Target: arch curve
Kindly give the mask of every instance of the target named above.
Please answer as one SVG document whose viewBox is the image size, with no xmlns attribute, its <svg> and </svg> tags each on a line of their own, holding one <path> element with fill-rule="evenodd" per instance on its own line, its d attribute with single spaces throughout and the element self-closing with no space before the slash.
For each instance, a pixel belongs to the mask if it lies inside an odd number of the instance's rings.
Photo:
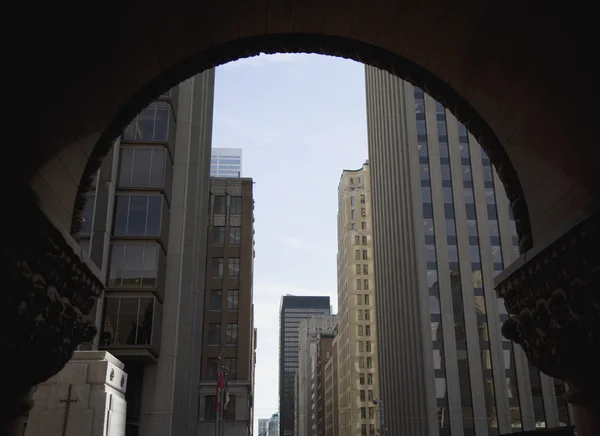
<svg viewBox="0 0 600 436">
<path fill-rule="evenodd" d="M 111 121 L 102 134 L 83 173 L 73 213 L 72 233 L 76 232 L 79 227 L 85 202 L 84 194 L 92 183 L 92 177 L 100 167 L 102 160 L 108 152 L 114 139 L 119 136 L 132 119 L 157 97 L 195 74 L 231 61 L 260 54 L 291 53 L 309 53 L 335 56 L 353 60 L 382 69 L 421 88 L 451 111 L 470 131 L 482 147 L 495 167 L 505 189 L 512 208 L 518 233 L 520 250 L 524 251 L 532 247 L 533 239 L 529 214 L 519 179 L 507 153 L 491 128 L 470 104 L 453 88 L 435 75 L 411 61 L 381 48 L 360 41 L 330 35 L 300 34 L 279 34 L 248 38 L 227 43 L 206 51 L 199 52 L 171 68 L 142 88 Z"/>
</svg>

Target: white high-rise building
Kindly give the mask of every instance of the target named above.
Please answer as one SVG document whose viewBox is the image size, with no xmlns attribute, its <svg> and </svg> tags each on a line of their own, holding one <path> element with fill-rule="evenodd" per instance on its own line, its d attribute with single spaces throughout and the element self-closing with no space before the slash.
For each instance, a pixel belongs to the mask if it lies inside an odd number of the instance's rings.
<svg viewBox="0 0 600 436">
<path fill-rule="evenodd" d="M 267 436 L 268 434 L 269 423 L 270 419 L 268 418 L 264 418 L 266 419 L 259 419 L 258 422 L 258 436 Z"/>
<path fill-rule="evenodd" d="M 212 148 L 211 155 L 211 164 L 210 177 L 242 177 L 242 148 Z"/>
</svg>

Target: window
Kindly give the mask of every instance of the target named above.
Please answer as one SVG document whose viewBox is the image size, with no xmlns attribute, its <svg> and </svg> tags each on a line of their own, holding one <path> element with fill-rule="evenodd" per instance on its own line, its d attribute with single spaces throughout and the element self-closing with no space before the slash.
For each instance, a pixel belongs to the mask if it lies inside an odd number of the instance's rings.
<svg viewBox="0 0 600 436">
<path fill-rule="evenodd" d="M 101 346 L 147 346 L 153 343 L 153 337 L 154 317 L 156 310 L 160 308 L 154 297 L 113 297 L 107 296 L 105 299 L 105 308 L 102 333 L 100 341 Z"/>
<path fill-rule="evenodd" d="M 354 206 L 355 204 L 355 197 L 353 194 L 351 197 L 351 205 Z"/>
<path fill-rule="evenodd" d="M 366 208 L 361 208 L 361 217 L 364 218 L 366 217 Z"/>
<path fill-rule="evenodd" d="M 230 380 L 237 380 L 237 359 L 235 358 L 227 358 L 223 359 L 223 364 L 227 379 Z"/>
<path fill-rule="evenodd" d="M 351 223 L 351 230 L 355 230 L 356 228 L 356 227 L 355 223 Z"/>
<path fill-rule="evenodd" d="M 361 273 L 361 266 L 360 264 L 356 264 L 356 275 L 360 275 Z"/>
<path fill-rule="evenodd" d="M 364 363 L 364 357 L 359 357 L 359 368 L 364 368 L 365 364 Z"/>
<path fill-rule="evenodd" d="M 366 419 L 367 416 L 366 407 L 361 407 L 360 409 L 361 419 Z M 364 377 L 363 380 L 364 382 Z"/>
<path fill-rule="evenodd" d="M 358 328 L 358 336 L 363 336 L 364 334 L 364 329 L 363 325 L 359 325 L 357 326 Z"/>
<path fill-rule="evenodd" d="M 215 358 L 208 358 L 207 361 L 206 375 L 205 380 L 212 381 L 216 381 L 218 365 L 219 363 L 219 359 Z"/>
<path fill-rule="evenodd" d="M 365 390 L 360 390 L 360 401 L 362 402 L 366 401 L 365 394 Z"/>
<path fill-rule="evenodd" d="M 355 211 L 353 208 L 351 211 L 351 219 L 354 220 L 355 218 Z"/>
<path fill-rule="evenodd" d="M 375 419 L 375 408 L 373 407 L 369 407 L 369 419 Z"/>
<path fill-rule="evenodd" d="M 93 217 L 95 204 L 96 194 L 86 194 L 86 203 L 82 212 L 81 227 L 79 234 L 82 235 L 88 235 L 92 232 Z"/>
<path fill-rule="evenodd" d="M 165 141 L 168 139 L 169 121 L 169 104 L 165 102 L 154 102 L 144 109 L 132 122 L 125 130 L 122 137 L 126 141 Z"/>
<path fill-rule="evenodd" d="M 226 211 L 226 196 L 214 196 L 214 202 L 213 213 L 217 215 L 225 215 Z"/>
<path fill-rule="evenodd" d="M 369 424 L 369 436 L 374 436 L 375 434 L 375 425 L 373 424 Z M 374 419 L 374 416 L 373 417 Z"/>
<path fill-rule="evenodd" d="M 360 385 L 364 385 L 365 384 L 365 380 L 364 373 L 359 373 L 359 383 Z"/>
<path fill-rule="evenodd" d="M 229 245 L 232 246 L 238 246 L 240 245 L 241 237 L 241 227 L 237 227 L 233 226 L 229 228 Z"/>
<path fill-rule="evenodd" d="M 356 290 L 361 290 L 361 279 L 356 279 Z"/>
<path fill-rule="evenodd" d="M 356 295 L 357 299 L 357 305 L 362 305 L 363 303 L 363 301 L 362 294 L 358 294 Z"/>
<path fill-rule="evenodd" d="M 370 341 L 366 341 L 366 351 L 368 352 L 372 352 L 372 342 Z"/>
<path fill-rule="evenodd" d="M 223 271 L 224 259 L 222 258 L 213 258 L 212 261 L 212 277 L 215 278 L 219 278 L 223 277 Z"/>
<path fill-rule="evenodd" d="M 363 288 L 364 290 L 368 290 L 369 288 L 369 281 L 368 279 L 364 279 L 363 282 Z"/>
<path fill-rule="evenodd" d="M 368 393 L 368 400 L 371 401 L 374 399 L 373 390 L 369 390 Z"/>
<path fill-rule="evenodd" d="M 240 275 L 240 258 L 229 258 L 228 271 L 228 277 L 239 277 Z"/>
<path fill-rule="evenodd" d="M 239 290 L 229 289 L 227 292 L 227 310 L 238 310 L 239 304 Z"/>
<path fill-rule="evenodd" d="M 109 288 L 157 288 L 159 244 L 113 244 L 111 247 L 110 257 L 109 278 Z"/>
<path fill-rule="evenodd" d="M 367 373 L 367 384 L 372 385 L 373 383 L 373 373 Z"/>
<path fill-rule="evenodd" d="M 364 350 L 364 342 L 362 341 L 358 341 L 358 350 L 359 352 L 363 352 Z"/>
<path fill-rule="evenodd" d="M 364 295 L 364 299 L 365 303 L 363 304 L 367 305 L 370 305 L 369 296 L 370 295 Z"/>
<path fill-rule="evenodd" d="M 219 323 L 211 323 L 209 324 L 208 333 L 208 345 L 220 345 L 221 333 L 221 324 Z"/>
<path fill-rule="evenodd" d="M 354 244 L 357 245 L 361 244 L 360 243 L 360 236 L 356 235 L 358 236 L 355 236 L 355 240 Z"/>
<path fill-rule="evenodd" d="M 367 428 L 366 424 L 361 424 L 361 436 L 367 436 Z"/>
<path fill-rule="evenodd" d="M 362 239 L 362 245 L 367 245 L 367 236 L 364 236 L 363 234 Z"/>
<path fill-rule="evenodd" d="M 222 291 L 220 290 L 211 290 L 210 293 L 210 299 L 209 306 L 211 311 L 220 311 L 222 307 Z"/>
<path fill-rule="evenodd" d="M 229 402 L 226 409 L 224 410 L 223 415 L 223 419 L 227 421 L 235 421 L 236 397 L 235 395 L 230 395 L 229 398 Z"/>
<path fill-rule="evenodd" d="M 204 420 L 213 421 L 217 420 L 216 419 L 216 396 L 214 395 L 207 395 L 205 397 Z"/>
<path fill-rule="evenodd" d="M 361 256 L 361 254 L 360 250 L 355 250 L 355 260 L 360 260 Z"/>
<path fill-rule="evenodd" d="M 161 188 L 164 186 L 165 165 L 166 151 L 164 148 L 148 148 L 126 147 L 121 149 L 121 155 L 118 187 L 130 187 Z"/>
<path fill-rule="evenodd" d="M 371 326 L 369 325 L 365 325 L 365 335 L 367 336 L 371 336 Z"/>
<path fill-rule="evenodd" d="M 357 309 L 357 320 L 363 320 L 363 313 L 362 309 Z"/>
<path fill-rule="evenodd" d="M 366 224 L 366 222 L 361 222 L 361 228 L 362 230 L 366 230 L 367 229 Z"/>
<path fill-rule="evenodd" d="M 365 196 L 366 195 L 362 194 L 360 196 L 360 202 L 361 204 L 365 204 Z"/>
<path fill-rule="evenodd" d="M 238 339 L 238 324 L 232 323 L 228 323 L 227 325 L 226 323 L 225 340 L 225 344 L 228 345 L 237 345 Z"/>
<path fill-rule="evenodd" d="M 363 264 L 362 269 L 363 267 L 363 274 L 366 275 L 368 274 L 368 264 Z"/>
<path fill-rule="evenodd" d="M 230 215 L 241 215 L 242 213 L 242 197 L 240 196 L 231 196 L 230 199 Z"/>
<path fill-rule="evenodd" d="M 365 309 L 364 313 L 365 317 L 365 320 L 370 320 L 370 311 L 369 309 Z"/>
<path fill-rule="evenodd" d="M 163 197 L 160 195 L 129 195 L 119 194 L 117 195 L 114 230 L 113 233 L 116 236 L 160 236 L 163 202 Z"/>
<path fill-rule="evenodd" d="M 225 227 L 221 226 L 216 226 L 214 227 L 213 228 L 213 236 L 212 241 L 213 245 L 224 245 L 225 233 Z"/>
<path fill-rule="evenodd" d="M 367 250 L 363 250 L 362 253 L 362 258 L 363 260 L 367 260 L 368 258 L 368 254 Z"/>
</svg>

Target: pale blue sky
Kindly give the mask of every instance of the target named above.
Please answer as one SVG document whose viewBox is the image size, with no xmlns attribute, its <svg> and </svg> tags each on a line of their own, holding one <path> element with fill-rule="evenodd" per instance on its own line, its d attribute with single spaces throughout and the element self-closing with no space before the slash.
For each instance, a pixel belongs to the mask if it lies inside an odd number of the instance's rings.
<svg viewBox="0 0 600 436">
<path fill-rule="evenodd" d="M 280 54 L 243 59 L 217 68 L 216 77 L 213 147 L 243 148 L 243 176 L 254 178 L 256 249 L 254 280 L 255 324 L 258 329 L 258 340 L 255 395 L 255 420 L 269 417 L 278 410 L 278 313 L 281 296 L 286 294 L 303 295 L 329 295 L 337 312 L 336 264 L 337 244 L 337 189 L 342 169 L 358 169 L 367 158 L 366 112 L 363 65 L 349 60 L 325 56 Z"/>
</svg>

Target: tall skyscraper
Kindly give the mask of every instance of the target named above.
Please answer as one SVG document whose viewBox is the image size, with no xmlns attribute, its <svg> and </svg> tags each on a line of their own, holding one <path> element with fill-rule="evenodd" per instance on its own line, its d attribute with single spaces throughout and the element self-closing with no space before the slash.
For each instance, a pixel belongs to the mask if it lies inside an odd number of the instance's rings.
<svg viewBox="0 0 600 436">
<path fill-rule="evenodd" d="M 279 414 L 280 436 L 294 436 L 294 413 L 295 407 L 294 403 L 295 379 L 298 368 L 299 352 L 298 353 L 300 320 L 317 316 L 330 314 L 330 298 L 323 296 L 297 296 L 287 295 L 282 297 L 280 309 L 279 380 Z"/>
<path fill-rule="evenodd" d="M 84 345 L 84 349 L 100 348 L 108 351 L 124 362 L 128 376 L 126 436 L 145 435 L 197 434 L 198 408 L 204 276 L 205 253 L 205 244 L 207 220 L 208 188 L 205 183 L 209 170 L 214 84 L 214 69 L 185 81 L 160 97 L 140 113 L 117 140 L 105 160 L 87 196 L 83 224 L 74 236 L 106 278 L 107 290 L 103 300 L 98 301 L 94 315 L 100 332 L 93 343 Z M 173 188 L 173 179 L 186 185 L 186 190 Z"/>
<path fill-rule="evenodd" d="M 299 352 L 297 378 L 297 388 L 295 394 L 295 403 L 296 407 L 295 422 L 295 436 L 313 436 L 317 431 L 317 347 L 321 333 L 332 333 L 336 323 L 336 315 L 328 315 L 326 316 L 318 316 L 301 320 L 298 333 L 299 335 Z"/>
<path fill-rule="evenodd" d="M 229 397 L 229 404 L 224 414 L 224 433 L 230 436 L 244 436 L 250 433 L 253 423 L 252 399 L 254 390 L 254 356 L 256 340 L 255 335 L 253 305 L 254 219 L 253 180 L 248 178 L 210 178 L 208 239 L 206 249 L 206 263 L 202 349 L 202 373 L 200 385 L 200 406 L 201 413 L 198 434 L 207 435 L 214 433 L 216 415 L 215 398 L 217 371 L 220 365 L 225 371 Z"/>
<path fill-rule="evenodd" d="M 375 304 L 375 289 L 373 277 L 373 255 L 370 166 L 366 161 L 362 168 L 353 171 L 343 170 L 338 189 L 338 252 L 337 259 L 339 311 L 337 328 L 339 379 L 338 394 L 340 435 L 351 435 L 374 434 L 378 425 L 378 418 L 373 400 L 379 398 Z"/>
<path fill-rule="evenodd" d="M 392 434 L 429 435 L 494 435 L 570 424 L 570 415 L 563 398 L 563 384 L 544 375 L 528 363 L 521 348 L 502 338 L 499 326 L 507 318 L 504 303 L 495 296 L 493 278 L 518 256 L 515 225 L 505 192 L 488 158 L 475 140 L 450 112 L 420 89 L 376 68 L 366 67 L 368 136 L 373 198 L 375 278 L 381 388 L 388 432 Z"/>
<path fill-rule="evenodd" d="M 258 422 L 258 436 L 268 436 L 268 431 L 270 419 L 269 418 L 265 418 L 263 419 L 259 419 Z"/>
<path fill-rule="evenodd" d="M 242 149 L 238 148 L 212 148 L 211 159 L 211 166 L 210 173 L 211 177 L 226 177 L 230 178 L 237 177 L 242 177 Z"/>
<path fill-rule="evenodd" d="M 279 431 L 279 415 L 278 413 L 274 413 L 269 421 L 268 434 L 268 436 L 279 436 L 280 432 Z"/>
</svg>

